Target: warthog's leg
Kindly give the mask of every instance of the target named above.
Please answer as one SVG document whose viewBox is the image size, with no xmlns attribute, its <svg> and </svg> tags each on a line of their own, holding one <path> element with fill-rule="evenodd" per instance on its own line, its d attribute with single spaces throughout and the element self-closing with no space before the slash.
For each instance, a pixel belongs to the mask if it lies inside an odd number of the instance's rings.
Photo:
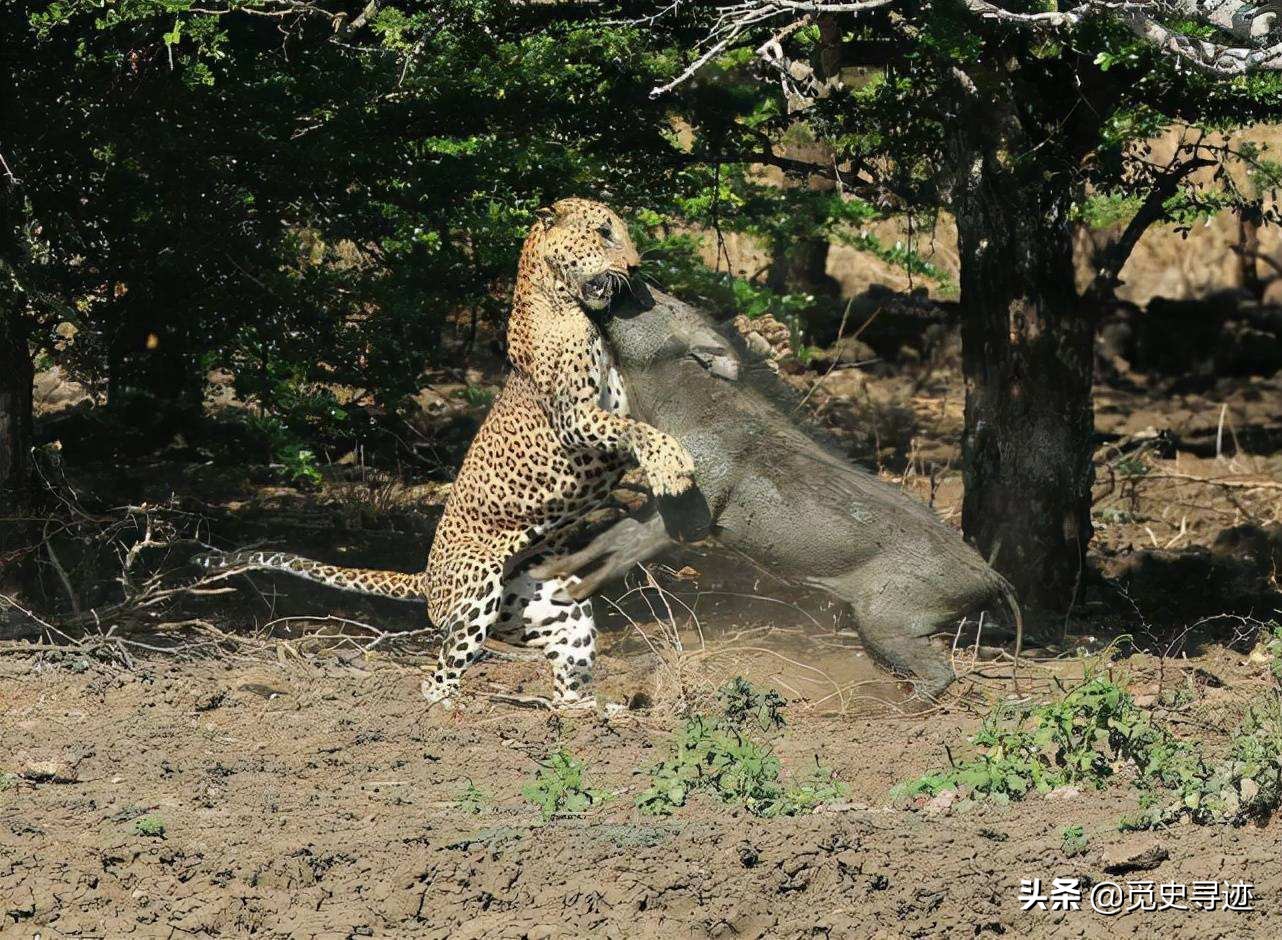
<svg viewBox="0 0 1282 940">
<path fill-rule="evenodd" d="M 565 588 L 571 597 L 582 601 L 598 592 L 603 585 L 625 575 L 633 566 L 648 561 L 675 544 L 699 540 L 710 534 L 712 527 L 711 518 L 706 502 L 696 488 L 677 497 L 663 497 L 650 503 L 635 515 L 623 519 L 596 535 L 588 545 L 578 551 L 549 558 L 530 568 L 530 574 L 537 578 L 567 578 L 576 574 L 579 578 Z"/>
<path fill-rule="evenodd" d="M 930 641 L 930 637 L 944 629 L 956 618 L 954 613 L 922 600 L 924 586 L 910 570 L 882 582 L 879 587 L 871 586 L 868 572 L 857 569 L 849 573 L 829 578 L 817 579 L 811 582 L 850 604 L 857 630 L 867 652 L 887 667 L 912 681 L 916 694 L 933 701 L 955 678 L 949 656 Z"/>
<path fill-rule="evenodd" d="M 934 700 L 955 678 L 948 656 L 930 642 L 929 636 L 937 631 L 934 622 L 906 623 L 902 616 L 894 619 L 860 620 L 857 624 L 858 631 L 867 651 L 894 671 L 910 679 L 917 694 L 928 700 Z"/>
</svg>

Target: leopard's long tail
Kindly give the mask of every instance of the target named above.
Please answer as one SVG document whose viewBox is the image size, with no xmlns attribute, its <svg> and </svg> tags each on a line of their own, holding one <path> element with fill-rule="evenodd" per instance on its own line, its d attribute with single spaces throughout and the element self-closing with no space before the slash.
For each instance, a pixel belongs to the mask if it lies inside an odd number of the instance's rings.
<svg viewBox="0 0 1282 940">
<path fill-rule="evenodd" d="M 329 564 L 291 553 L 264 551 L 249 551 L 219 552 L 215 551 L 201 554 L 192 559 L 193 563 L 212 571 L 222 571 L 232 569 L 269 570 L 278 571 L 341 590 L 408 601 L 420 601 L 426 598 L 426 572 L 415 574 L 385 570 L 347 567 Z"/>
</svg>

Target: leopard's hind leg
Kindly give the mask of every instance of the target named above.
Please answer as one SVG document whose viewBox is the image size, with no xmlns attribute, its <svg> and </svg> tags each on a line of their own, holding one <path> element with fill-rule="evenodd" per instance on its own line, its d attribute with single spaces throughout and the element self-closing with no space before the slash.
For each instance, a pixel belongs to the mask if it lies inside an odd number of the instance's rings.
<svg viewBox="0 0 1282 940">
<path fill-rule="evenodd" d="M 578 705 L 592 703 L 590 686 L 594 662 L 597 631 L 590 599 L 576 602 L 565 589 L 578 578 L 536 579 L 523 569 L 508 579 L 504 586 L 499 618 L 494 627 L 495 636 L 506 641 L 543 650 L 552 668 L 554 687 L 553 705 Z"/>
</svg>

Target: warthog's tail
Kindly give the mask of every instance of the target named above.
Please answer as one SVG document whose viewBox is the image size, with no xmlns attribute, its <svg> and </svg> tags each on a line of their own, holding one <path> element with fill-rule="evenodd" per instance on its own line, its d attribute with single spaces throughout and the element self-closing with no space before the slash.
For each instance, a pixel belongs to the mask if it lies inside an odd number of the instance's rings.
<svg viewBox="0 0 1282 940">
<path fill-rule="evenodd" d="M 408 601 L 424 600 L 426 596 L 426 572 L 414 574 L 395 571 L 337 566 L 290 553 L 257 551 L 238 551 L 225 553 L 214 551 L 193 557 L 192 563 L 213 571 L 224 571 L 235 569 L 278 571 L 341 590 Z"/>
</svg>

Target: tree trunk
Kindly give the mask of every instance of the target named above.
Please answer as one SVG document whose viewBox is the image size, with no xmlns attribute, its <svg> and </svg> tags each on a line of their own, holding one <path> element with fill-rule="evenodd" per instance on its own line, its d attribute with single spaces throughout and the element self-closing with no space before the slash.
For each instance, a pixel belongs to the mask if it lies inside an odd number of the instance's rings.
<svg viewBox="0 0 1282 940">
<path fill-rule="evenodd" d="M 823 298 L 836 298 L 841 296 L 841 286 L 826 270 L 831 243 L 825 238 L 812 237 L 796 239 L 775 247 L 766 284 L 777 293 L 807 293 Z M 820 53 L 816 77 L 821 81 L 826 81 L 840 73 L 842 26 L 836 16 L 824 15 L 817 18 L 820 34 Z M 833 166 L 835 153 L 830 143 L 821 139 L 812 139 L 804 142 L 795 140 L 777 145 L 781 154 L 819 166 Z M 813 173 L 804 184 L 813 192 L 832 192 L 836 187 L 835 180 Z M 779 181 L 782 188 L 791 188 L 799 184 L 785 176 Z"/>
<path fill-rule="evenodd" d="M 1259 233 L 1262 221 L 1262 203 L 1256 202 L 1238 213 L 1238 242 L 1237 249 L 1239 286 L 1249 292 L 1258 302 L 1263 297 L 1265 285 L 1259 274 L 1257 263 L 1260 253 Z"/>
<path fill-rule="evenodd" d="M 33 369 L 25 320 L 16 309 L 0 309 L 0 590 L 9 591 L 18 588 L 26 568 L 22 555 L 29 542 L 29 526 L 20 519 L 29 502 L 31 484 L 32 408 Z"/>
<path fill-rule="evenodd" d="M 0 322 L 0 491 L 6 495 L 1 505 L 12 508 L 18 495 L 26 492 L 29 485 L 30 450 L 32 439 L 32 403 L 33 369 L 24 322 L 16 311 L 5 311 Z"/>
<path fill-rule="evenodd" d="M 779 246 L 774 252 L 767 278 L 767 285 L 773 290 L 780 293 L 808 293 L 821 297 L 831 297 L 839 294 L 840 286 L 827 272 L 827 263 L 830 245 L 825 238 L 803 238 L 785 246 Z"/>
<path fill-rule="evenodd" d="M 1080 308 L 1074 285 L 1068 187 L 1050 174 L 1023 175 L 1010 172 L 993 149 L 963 153 L 965 172 L 953 195 L 959 233 L 963 360 L 966 393 L 963 456 L 965 489 L 962 522 L 966 537 L 1012 582 L 1025 606 L 1062 615 L 1071 606 L 1079 587 L 1091 528 L 1093 406 L 1092 399 L 1094 314 Z"/>
</svg>

